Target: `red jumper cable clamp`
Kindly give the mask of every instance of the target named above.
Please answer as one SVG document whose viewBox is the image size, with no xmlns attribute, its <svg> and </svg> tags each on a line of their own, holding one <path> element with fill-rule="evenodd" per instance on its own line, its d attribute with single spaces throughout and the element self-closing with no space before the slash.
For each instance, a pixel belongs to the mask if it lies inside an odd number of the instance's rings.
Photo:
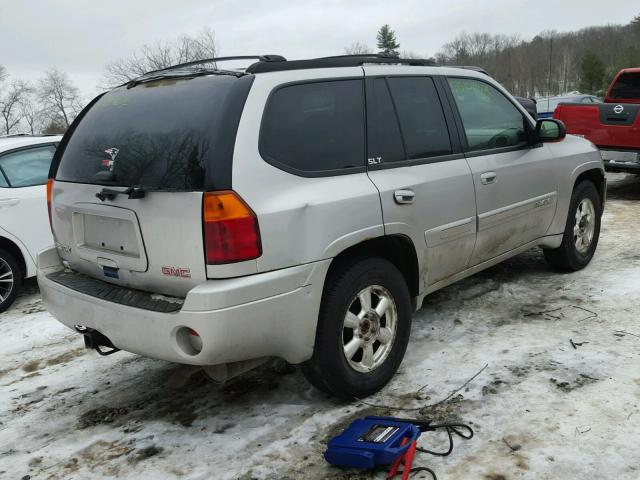
<svg viewBox="0 0 640 480">
<path fill-rule="evenodd" d="M 402 480 L 408 480 L 411 470 L 412 464 L 416 449 L 417 445 L 417 440 L 413 440 L 410 445 L 407 451 L 392 463 L 391 468 L 386 478 L 390 479 L 396 476 L 399 466 L 403 464 L 402 476 Z M 406 444 L 407 440 L 406 438 L 402 441 L 402 445 Z"/>
</svg>

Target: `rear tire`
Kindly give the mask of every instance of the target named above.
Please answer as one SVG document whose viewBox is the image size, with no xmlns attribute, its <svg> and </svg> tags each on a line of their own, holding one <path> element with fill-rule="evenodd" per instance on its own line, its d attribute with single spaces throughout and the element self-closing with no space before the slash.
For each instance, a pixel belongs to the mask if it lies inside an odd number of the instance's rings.
<svg viewBox="0 0 640 480">
<path fill-rule="evenodd" d="M 562 244 L 557 249 L 543 249 L 544 255 L 549 265 L 561 271 L 570 272 L 580 270 L 589 264 L 595 252 L 598 242 L 601 224 L 601 201 L 595 185 L 589 181 L 584 181 L 577 185 L 572 194 L 568 216 L 563 237 Z"/>
<path fill-rule="evenodd" d="M 8 251 L 0 249 L 0 313 L 6 311 L 14 301 L 22 285 L 24 275 L 16 258 Z"/>
<path fill-rule="evenodd" d="M 412 312 L 409 290 L 402 274 L 390 261 L 378 257 L 368 257 L 354 260 L 339 266 L 331 272 L 326 282 L 320 309 L 313 357 L 303 364 L 301 370 L 310 383 L 322 391 L 344 399 L 363 398 L 376 392 L 386 385 L 396 372 L 404 356 L 409 338 Z"/>
</svg>

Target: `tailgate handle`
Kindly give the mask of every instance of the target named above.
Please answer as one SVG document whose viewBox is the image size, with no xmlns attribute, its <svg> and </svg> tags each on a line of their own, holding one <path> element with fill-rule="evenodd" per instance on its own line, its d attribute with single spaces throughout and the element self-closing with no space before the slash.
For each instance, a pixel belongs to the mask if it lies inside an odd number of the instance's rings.
<svg viewBox="0 0 640 480">
<path fill-rule="evenodd" d="M 145 190 L 139 187 L 130 187 L 124 190 L 116 190 L 108 188 L 104 188 L 99 192 L 95 194 L 97 198 L 104 202 L 106 199 L 113 200 L 116 195 L 127 195 L 129 199 L 137 199 L 144 198 L 146 194 Z"/>
</svg>

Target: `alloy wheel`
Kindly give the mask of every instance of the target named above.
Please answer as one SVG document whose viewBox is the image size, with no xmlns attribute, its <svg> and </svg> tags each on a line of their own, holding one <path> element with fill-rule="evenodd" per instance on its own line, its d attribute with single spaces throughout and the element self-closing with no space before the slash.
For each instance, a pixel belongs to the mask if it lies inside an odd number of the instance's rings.
<svg viewBox="0 0 640 480">
<path fill-rule="evenodd" d="M 13 289 L 14 283 L 14 275 L 10 265 L 2 258 L 0 258 L 0 303 L 4 302 L 10 295 Z"/>
<path fill-rule="evenodd" d="M 367 373 L 374 370 L 384 363 L 392 350 L 397 328 L 398 316 L 396 304 L 390 292 L 382 286 L 372 285 L 361 290 L 350 303 L 344 318 L 342 333 L 342 344 L 344 355 L 349 365 L 355 370 L 362 373 Z"/>
<path fill-rule="evenodd" d="M 595 209 L 592 201 L 588 198 L 583 198 L 581 202 L 578 205 L 575 215 L 575 223 L 573 231 L 573 235 L 576 249 L 579 253 L 584 254 L 586 253 L 591 245 L 594 236 L 595 228 Z"/>
</svg>

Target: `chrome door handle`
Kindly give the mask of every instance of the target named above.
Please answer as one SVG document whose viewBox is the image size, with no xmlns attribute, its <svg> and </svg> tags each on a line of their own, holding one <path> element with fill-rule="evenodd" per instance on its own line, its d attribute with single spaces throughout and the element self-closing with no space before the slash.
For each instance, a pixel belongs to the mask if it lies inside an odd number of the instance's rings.
<svg viewBox="0 0 640 480">
<path fill-rule="evenodd" d="M 486 172 L 480 175 L 481 183 L 484 185 L 495 183 L 495 182 L 497 178 L 497 174 L 496 172 L 490 171 L 491 172 Z"/>
<path fill-rule="evenodd" d="M 415 198 L 415 192 L 410 189 L 402 189 L 394 191 L 394 198 L 396 203 L 401 204 L 410 204 L 414 202 Z"/>
<path fill-rule="evenodd" d="M 0 199 L 0 207 L 9 206 L 13 206 L 19 203 L 20 200 L 16 198 L 9 198 L 5 199 Z"/>
</svg>

